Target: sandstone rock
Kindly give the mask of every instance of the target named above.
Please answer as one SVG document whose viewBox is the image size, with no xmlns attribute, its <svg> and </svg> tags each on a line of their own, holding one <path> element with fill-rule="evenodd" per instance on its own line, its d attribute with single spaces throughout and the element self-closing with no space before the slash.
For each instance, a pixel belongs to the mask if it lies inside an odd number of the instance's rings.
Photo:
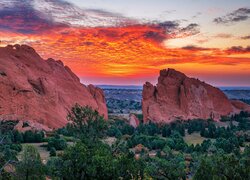
<svg viewBox="0 0 250 180">
<path fill-rule="evenodd" d="M 39 123 L 35 122 L 29 122 L 19 121 L 14 128 L 16 130 L 20 132 L 25 132 L 31 130 L 31 131 L 42 130 L 48 132 L 53 130 L 49 128 L 45 125 L 43 125 Z"/>
<path fill-rule="evenodd" d="M 231 100 L 231 102 L 235 109 L 235 112 L 238 113 L 241 111 L 246 111 L 250 112 L 250 106 L 247 104 L 241 101 L 237 100 Z"/>
<path fill-rule="evenodd" d="M 39 56 L 33 48 L 23 45 L 0 47 L 0 120 L 14 120 L 29 121 L 32 126 L 39 128 L 43 125 L 50 129 L 62 127 L 67 123 L 66 117 L 68 112 L 75 103 L 85 106 L 86 105 L 90 106 L 97 111 L 107 119 L 107 109 L 104 95 L 101 89 L 97 88 L 92 85 L 88 87 L 80 83 L 79 78 L 66 66 L 60 61 L 56 61 L 52 59 L 44 60 Z"/>
<path fill-rule="evenodd" d="M 133 114 L 130 114 L 129 117 L 129 123 L 132 127 L 137 128 L 139 126 L 140 122 L 138 118 Z"/>
<path fill-rule="evenodd" d="M 179 119 L 184 120 L 202 118 L 200 119 L 205 119 L 212 118 L 215 120 L 219 120 L 221 116 L 226 116 L 235 113 L 237 113 L 242 110 L 249 110 L 250 106 L 245 104 L 241 102 L 231 102 L 221 90 L 203 82 L 197 79 L 187 77 L 186 75 L 173 69 L 166 70 L 161 70 L 160 75 L 158 79 L 158 84 L 154 86 L 148 82 L 145 83 L 143 87 L 142 112 L 143 110 L 144 123 L 150 120 L 157 123 L 165 123 L 173 121 Z"/>
</svg>

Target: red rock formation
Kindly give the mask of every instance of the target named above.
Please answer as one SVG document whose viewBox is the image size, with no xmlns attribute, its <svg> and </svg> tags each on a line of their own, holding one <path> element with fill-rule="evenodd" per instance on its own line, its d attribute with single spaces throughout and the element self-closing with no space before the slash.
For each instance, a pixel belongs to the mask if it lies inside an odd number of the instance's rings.
<svg viewBox="0 0 250 180">
<path fill-rule="evenodd" d="M 135 116 L 137 115 L 131 114 L 129 116 L 129 123 L 132 127 L 137 128 L 139 126 L 140 122 L 138 118 Z"/>
<path fill-rule="evenodd" d="M 170 122 L 177 119 L 182 119 L 182 120 L 202 118 L 203 119 L 213 118 L 215 120 L 219 120 L 221 116 L 226 116 L 235 113 L 239 112 L 241 110 L 249 110 L 249 106 L 243 103 L 231 102 L 221 90 L 203 82 L 197 79 L 187 77 L 186 75 L 173 69 L 166 70 L 161 70 L 160 75 L 158 79 L 158 84 L 154 86 L 148 82 L 144 83 L 143 89 L 142 112 L 143 110 L 144 123 L 150 120 L 157 123 L 163 123 Z"/>
<path fill-rule="evenodd" d="M 241 111 L 249 111 L 250 113 L 250 106 L 243 102 L 238 100 L 231 100 L 231 102 L 234 107 L 236 113 L 239 113 Z"/>
<path fill-rule="evenodd" d="M 44 125 L 50 128 L 58 128 L 64 126 L 67 122 L 66 116 L 71 107 L 76 103 L 90 106 L 95 109 L 107 119 L 107 109 L 106 104 L 102 90 L 91 85 L 87 87 L 85 85 L 81 84 L 79 79 L 66 65 L 65 67 L 61 61 L 56 61 L 52 59 L 44 60 L 30 47 L 23 45 L 17 45 L 13 46 L 8 46 L 4 48 L 0 48 L 0 120 L 17 120 L 30 121 L 34 126 L 41 127 Z"/>
</svg>

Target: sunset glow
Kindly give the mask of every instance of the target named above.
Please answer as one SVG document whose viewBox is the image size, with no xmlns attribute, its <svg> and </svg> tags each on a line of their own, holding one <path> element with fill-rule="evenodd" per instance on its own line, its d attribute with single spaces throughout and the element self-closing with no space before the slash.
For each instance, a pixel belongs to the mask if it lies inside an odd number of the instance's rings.
<svg viewBox="0 0 250 180">
<path fill-rule="evenodd" d="M 222 16 L 218 17 L 216 13 L 211 15 L 201 12 L 200 18 L 194 18 L 186 20 L 183 24 L 180 20 L 159 21 L 137 19 L 136 17 L 128 18 L 122 15 L 101 10 L 86 10 L 82 7 L 78 7 L 80 2 L 76 1 L 67 2 L 62 1 L 54 2 L 47 1 L 46 11 L 51 13 L 43 12 L 37 1 L 30 1 L 34 3 L 32 5 L 25 1 L 16 5 L 10 3 L 14 1 L 8 0 L 4 3 L 0 3 L 0 45 L 5 46 L 8 44 L 27 44 L 33 47 L 45 59 L 49 58 L 60 59 L 76 73 L 84 83 L 103 84 L 136 84 L 140 85 L 147 80 L 148 81 L 155 82 L 160 69 L 169 68 L 174 68 L 184 72 L 188 75 L 198 77 L 203 80 L 218 86 L 250 86 L 250 39 L 249 35 L 250 23 L 250 6 L 236 7 L 232 10 L 226 7 L 219 12 Z M 78 13 L 72 14 L 69 8 L 75 8 Z M 65 11 L 53 12 L 57 9 L 66 7 Z M 245 18 L 241 20 L 234 19 L 244 14 Z M 208 24 L 212 24 L 209 29 L 204 29 Z M 206 19 L 206 23 L 199 23 L 202 19 Z M 225 34 L 224 28 L 229 27 Z M 243 4 L 248 1 L 242 1 Z M 57 13 L 56 17 L 53 13 Z"/>
</svg>

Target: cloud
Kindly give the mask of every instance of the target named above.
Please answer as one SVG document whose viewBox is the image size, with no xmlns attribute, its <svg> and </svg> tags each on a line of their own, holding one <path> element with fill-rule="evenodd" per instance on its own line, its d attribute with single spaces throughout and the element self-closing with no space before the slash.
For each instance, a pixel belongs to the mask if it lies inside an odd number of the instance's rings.
<svg viewBox="0 0 250 180">
<path fill-rule="evenodd" d="M 250 18 L 250 8 L 240 8 L 224 16 L 215 18 L 213 21 L 214 22 L 218 24 L 229 24 L 237 22 L 244 21 Z"/>
<path fill-rule="evenodd" d="M 31 33 L 38 33 L 45 30 L 49 30 L 54 29 L 68 27 L 99 27 L 122 26 L 138 23 L 137 21 L 129 18 L 123 17 L 122 15 L 101 10 L 89 9 L 82 9 L 70 3 L 66 2 L 62 0 L 21 0 L 23 1 L 15 0 L 6 0 L 2 3 L 0 3 L 0 29 L 22 33 L 28 34 Z"/>
<path fill-rule="evenodd" d="M 41 12 L 35 10 L 30 3 L 32 1 L 25 0 L 20 2 L 14 1 L 9 1 L 9 4 L 0 4 L 1 8 L 0 9 L 0 29 L 17 32 L 25 34 L 33 33 L 37 33 L 46 30 L 46 31 L 50 29 L 55 28 L 66 27 L 66 25 L 59 23 L 55 22 L 51 19 L 46 18 Z"/>
<path fill-rule="evenodd" d="M 136 20 L 122 16 L 121 14 L 108 12 L 103 10 L 97 9 L 86 9 L 80 8 L 68 2 L 60 0 L 33 0 L 31 4 L 32 4 L 33 8 L 40 12 L 41 12 L 50 16 L 54 21 L 72 26 L 85 27 L 100 27 L 119 26 L 133 24 L 137 22 Z"/>
<path fill-rule="evenodd" d="M 241 37 L 241 39 L 246 40 L 250 39 L 250 35 L 246 36 Z"/>
<path fill-rule="evenodd" d="M 199 38 L 201 39 L 197 39 L 196 42 L 200 44 L 203 44 L 208 42 L 210 40 L 207 38 Z"/>
<path fill-rule="evenodd" d="M 153 26 L 159 29 L 160 29 L 164 30 L 167 35 L 168 38 L 179 38 L 183 37 L 192 36 L 197 34 L 200 33 L 199 25 L 195 23 L 191 23 L 186 26 L 187 27 L 182 27 L 179 21 L 166 21 L 164 22 L 160 22 L 153 25 L 149 25 L 149 26 Z"/>
<path fill-rule="evenodd" d="M 204 51 L 211 50 L 211 48 L 208 48 L 200 47 L 192 45 L 190 45 L 182 47 L 182 49 L 192 51 Z"/>
<path fill-rule="evenodd" d="M 245 48 L 241 46 L 233 46 L 230 48 L 226 49 L 226 53 L 231 54 L 239 54 L 250 53 L 250 46 L 245 47 Z"/>
<path fill-rule="evenodd" d="M 180 31 L 179 31 L 182 36 L 192 36 L 197 34 L 200 33 L 199 26 L 199 25 L 195 23 L 193 23 L 189 24 L 189 25 L 185 27 L 180 29 Z"/>
<path fill-rule="evenodd" d="M 216 35 L 213 37 L 218 38 L 226 39 L 231 38 L 234 36 L 231 34 L 224 33 L 220 33 Z"/>
<path fill-rule="evenodd" d="M 170 32 L 177 30 L 175 29 L 179 28 L 180 24 L 176 21 L 167 21 L 163 22 L 157 22 L 156 25 L 159 29 L 160 28 L 164 29 L 167 33 L 172 33 Z"/>
<path fill-rule="evenodd" d="M 50 31 L 61 31 L 62 34 L 67 32 L 67 28 L 94 28 L 103 27 L 107 28 L 98 31 L 98 36 L 106 36 L 110 39 L 118 39 L 124 36 L 128 36 L 128 32 L 136 36 L 134 37 L 130 36 L 131 40 L 137 38 L 141 38 L 158 43 L 160 43 L 166 39 L 171 38 L 180 38 L 194 35 L 199 33 L 199 25 L 195 23 L 191 23 L 185 27 L 181 26 L 180 21 L 150 22 L 143 22 L 130 18 L 125 17 L 120 14 L 108 12 L 103 10 L 95 9 L 83 9 L 65 1 L 61 0 L 22 0 L 21 2 L 17 0 L 5 0 L 5 2 L 0 4 L 0 29 L 7 31 L 16 32 L 24 34 L 32 34 L 47 33 Z M 115 27 L 119 28 L 124 27 L 131 27 L 132 31 L 119 33 L 115 30 L 109 27 Z"/>
</svg>

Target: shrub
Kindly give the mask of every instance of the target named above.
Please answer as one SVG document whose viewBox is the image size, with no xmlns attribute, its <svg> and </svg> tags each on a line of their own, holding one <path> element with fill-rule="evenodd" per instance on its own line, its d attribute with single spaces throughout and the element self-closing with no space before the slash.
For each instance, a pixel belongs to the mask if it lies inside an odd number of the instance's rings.
<svg viewBox="0 0 250 180">
<path fill-rule="evenodd" d="M 48 142 L 48 147 L 47 145 L 48 150 L 52 150 L 50 149 L 55 148 L 55 150 L 64 150 L 67 146 L 67 142 L 63 139 L 59 137 L 53 137 L 49 139 Z"/>
<path fill-rule="evenodd" d="M 50 147 L 50 156 L 53 157 L 51 156 L 56 156 L 56 150 L 53 146 L 51 149 Z"/>
</svg>

